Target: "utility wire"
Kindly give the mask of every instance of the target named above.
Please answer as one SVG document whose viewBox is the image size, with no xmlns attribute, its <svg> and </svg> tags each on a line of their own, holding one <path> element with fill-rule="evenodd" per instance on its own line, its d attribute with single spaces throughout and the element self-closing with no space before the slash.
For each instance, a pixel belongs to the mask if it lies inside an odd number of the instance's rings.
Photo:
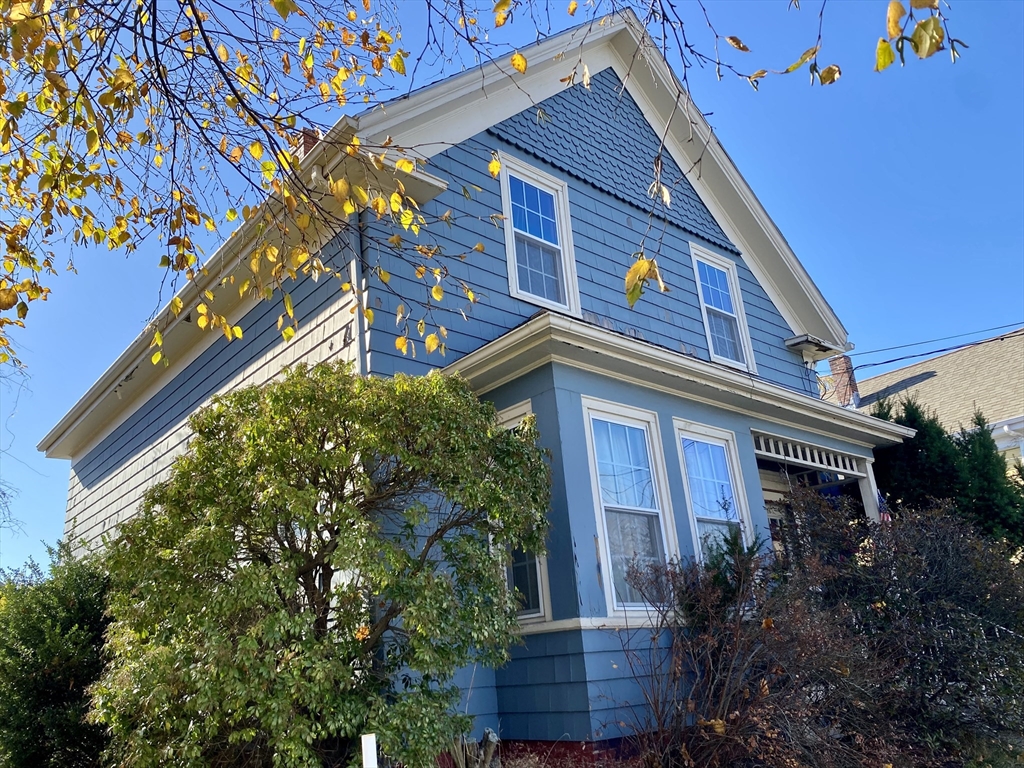
<svg viewBox="0 0 1024 768">
<path fill-rule="evenodd" d="M 919 342 L 905 344 L 872 350 L 851 352 L 846 355 L 852 357 L 862 355 L 868 355 L 883 352 L 896 350 L 958 338 L 1014 327 L 1020 327 L 1023 323 L 1017 322 L 976 331 L 963 333 Z"/>
<path fill-rule="evenodd" d="M 1011 333 L 996 337 L 973 342 L 969 342 L 962 344 L 940 349 L 898 357 L 883 361 L 878 362 L 866 363 L 854 366 L 854 370 L 885 365 L 891 363 L 933 355 L 981 345 L 993 342 L 1005 340 L 1016 333 Z"/>
</svg>

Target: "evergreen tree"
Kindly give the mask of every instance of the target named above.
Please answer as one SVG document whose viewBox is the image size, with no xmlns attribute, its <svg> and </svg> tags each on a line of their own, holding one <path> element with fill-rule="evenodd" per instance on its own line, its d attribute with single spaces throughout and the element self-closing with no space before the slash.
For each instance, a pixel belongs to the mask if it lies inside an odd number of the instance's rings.
<svg viewBox="0 0 1024 768">
<path fill-rule="evenodd" d="M 970 429 L 963 429 L 952 438 L 960 454 L 963 484 L 963 491 L 958 500 L 958 508 L 980 528 L 998 538 L 1005 538 L 1018 545 L 1024 545 L 1024 491 L 1007 472 L 1005 461 L 999 452 L 984 417 L 980 411 L 975 413 Z"/>
<path fill-rule="evenodd" d="M 923 407 L 912 398 L 895 405 L 884 400 L 875 405 L 872 415 L 915 429 L 917 433 L 913 438 L 896 445 L 876 449 L 874 469 L 877 484 L 890 506 L 914 509 L 924 509 L 943 499 L 959 499 L 965 490 L 957 447 L 934 414 L 927 413 Z"/>
<path fill-rule="evenodd" d="M 879 489 L 893 509 L 924 510 L 943 500 L 951 500 L 960 514 L 986 533 L 1019 546 L 1024 545 L 1024 483 L 1009 474 L 982 413 L 976 412 L 969 428 L 962 428 L 955 434 L 947 433 L 934 414 L 929 414 L 916 400 L 908 399 L 896 405 L 883 400 L 874 407 L 872 415 L 916 429 L 917 435 L 899 445 L 876 449 L 874 470 Z"/>
</svg>

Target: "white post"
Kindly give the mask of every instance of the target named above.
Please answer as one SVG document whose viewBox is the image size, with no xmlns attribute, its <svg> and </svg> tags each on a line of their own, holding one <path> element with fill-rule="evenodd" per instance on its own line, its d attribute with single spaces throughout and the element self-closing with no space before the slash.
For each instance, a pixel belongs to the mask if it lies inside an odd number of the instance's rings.
<svg viewBox="0 0 1024 768">
<path fill-rule="evenodd" d="M 374 733 L 370 733 L 361 735 L 363 768 L 378 768 L 376 737 Z"/>
<path fill-rule="evenodd" d="M 864 464 L 866 475 L 867 476 L 859 480 L 859 487 L 862 497 L 863 504 L 867 517 L 872 521 L 876 523 L 880 522 L 880 511 L 878 501 L 878 491 L 873 472 L 872 466 L 873 462 L 865 459 Z"/>
</svg>

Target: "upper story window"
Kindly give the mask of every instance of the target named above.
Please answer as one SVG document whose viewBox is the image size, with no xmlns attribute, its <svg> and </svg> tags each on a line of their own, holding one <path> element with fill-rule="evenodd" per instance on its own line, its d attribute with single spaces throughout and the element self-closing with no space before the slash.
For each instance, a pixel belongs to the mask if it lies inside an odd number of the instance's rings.
<svg viewBox="0 0 1024 768">
<path fill-rule="evenodd" d="M 698 558 L 703 561 L 730 531 L 739 530 L 748 542 L 751 526 L 746 510 L 746 500 L 737 473 L 739 463 L 733 433 L 726 431 L 676 420 L 676 430 L 681 452 L 681 459 L 688 505 Z"/>
<path fill-rule="evenodd" d="M 572 245 L 566 183 L 503 154 L 501 160 L 501 180 L 510 289 L 511 295 L 545 307 L 574 314 L 579 314 L 579 299 Z"/>
<path fill-rule="evenodd" d="M 636 562 L 641 566 L 664 562 L 666 555 L 665 543 L 673 541 L 667 526 L 671 515 L 665 514 L 663 499 L 665 483 L 654 414 L 585 398 L 591 453 L 591 463 L 598 503 L 599 529 L 603 535 L 602 553 L 607 557 L 606 586 L 610 593 L 609 605 L 621 609 L 644 605 L 643 596 L 627 581 L 629 563 Z"/>
<path fill-rule="evenodd" d="M 691 244 L 691 250 L 703 318 L 712 360 L 754 372 L 753 355 L 744 313 L 735 263 Z"/>
</svg>

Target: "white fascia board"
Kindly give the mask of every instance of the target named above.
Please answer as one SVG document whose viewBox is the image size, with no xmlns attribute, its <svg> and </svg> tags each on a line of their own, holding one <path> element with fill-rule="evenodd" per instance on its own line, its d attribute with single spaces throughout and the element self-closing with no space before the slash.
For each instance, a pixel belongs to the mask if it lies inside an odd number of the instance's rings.
<svg viewBox="0 0 1024 768">
<path fill-rule="evenodd" d="M 486 393 L 546 363 L 557 362 L 669 392 L 683 398 L 700 400 L 721 407 L 804 428 L 869 447 L 899 443 L 915 434 L 914 430 L 831 404 L 749 375 L 618 334 L 562 315 L 544 313 L 446 367 L 445 372 L 463 375 L 478 394 Z"/>
</svg>

